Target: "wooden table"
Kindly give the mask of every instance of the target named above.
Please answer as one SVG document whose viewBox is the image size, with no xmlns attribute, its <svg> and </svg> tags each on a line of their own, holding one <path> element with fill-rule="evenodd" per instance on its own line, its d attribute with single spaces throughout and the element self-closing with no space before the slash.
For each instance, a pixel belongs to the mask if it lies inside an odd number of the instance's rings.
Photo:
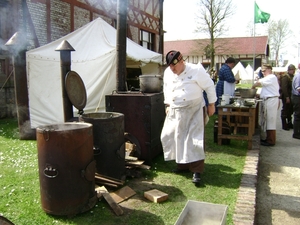
<svg viewBox="0 0 300 225">
<path fill-rule="evenodd" d="M 222 139 L 229 139 L 244 140 L 248 141 L 248 149 L 252 149 L 252 138 L 258 125 L 257 120 L 258 122 L 258 103 L 256 103 L 252 106 L 235 106 L 234 104 L 226 105 L 218 105 L 218 139 L 218 145 L 222 145 Z M 231 135 L 227 134 L 222 134 L 222 121 L 226 120 L 231 128 L 232 133 Z"/>
</svg>

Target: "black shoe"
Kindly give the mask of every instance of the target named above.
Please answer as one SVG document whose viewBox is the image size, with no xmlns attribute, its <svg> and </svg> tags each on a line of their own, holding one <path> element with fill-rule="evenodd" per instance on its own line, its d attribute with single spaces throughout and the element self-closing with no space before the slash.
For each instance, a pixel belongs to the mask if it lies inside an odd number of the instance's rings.
<svg viewBox="0 0 300 225">
<path fill-rule="evenodd" d="M 265 142 L 261 141 L 261 145 L 266 146 L 274 146 L 274 144 L 271 144 L 266 141 Z"/>
<path fill-rule="evenodd" d="M 201 179 L 200 177 L 200 173 L 195 172 L 194 174 L 193 172 L 193 175 L 192 182 L 196 184 L 199 184 Z"/>
<path fill-rule="evenodd" d="M 285 127 L 284 127 L 281 129 L 288 131 L 291 129 L 287 126 Z"/>
<path fill-rule="evenodd" d="M 172 170 L 171 171 L 171 172 L 177 174 L 189 172 L 189 169 L 182 169 L 176 168 Z"/>
<path fill-rule="evenodd" d="M 266 139 L 262 140 L 264 139 L 259 140 L 262 142 L 267 142 L 267 140 Z"/>
<path fill-rule="evenodd" d="M 298 139 L 300 139 L 300 133 L 298 136 L 297 134 L 293 134 L 293 138 Z"/>
<path fill-rule="evenodd" d="M 290 129 L 293 129 L 293 124 L 290 122 L 289 121 L 288 126 Z"/>
</svg>

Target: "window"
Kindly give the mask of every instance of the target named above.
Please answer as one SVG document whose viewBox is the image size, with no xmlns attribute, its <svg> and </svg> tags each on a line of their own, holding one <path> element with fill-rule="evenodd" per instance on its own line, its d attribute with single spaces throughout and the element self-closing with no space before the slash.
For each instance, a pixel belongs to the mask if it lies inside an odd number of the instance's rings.
<svg viewBox="0 0 300 225">
<path fill-rule="evenodd" d="M 193 63 L 196 64 L 197 64 L 199 60 L 198 57 L 199 56 L 193 56 Z"/>
<path fill-rule="evenodd" d="M 143 30 L 140 30 L 140 45 L 147 49 L 155 51 L 154 50 L 154 34 L 148 32 Z"/>
<path fill-rule="evenodd" d="M 207 45 L 204 50 L 205 52 L 206 59 L 210 59 L 211 54 L 210 56 L 211 53 L 211 50 L 210 45 Z"/>
</svg>

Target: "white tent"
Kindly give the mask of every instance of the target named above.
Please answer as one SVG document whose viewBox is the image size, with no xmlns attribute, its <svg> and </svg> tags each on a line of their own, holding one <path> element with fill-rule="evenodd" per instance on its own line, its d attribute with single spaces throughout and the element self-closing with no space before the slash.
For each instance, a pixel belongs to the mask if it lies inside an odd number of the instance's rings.
<svg viewBox="0 0 300 225">
<path fill-rule="evenodd" d="M 245 80 L 249 80 L 253 79 L 251 75 L 248 74 L 241 62 L 238 62 L 232 70 L 233 74 L 235 75 L 239 74 L 239 76 L 243 82 Z"/>
<path fill-rule="evenodd" d="M 251 77 L 251 79 L 254 79 L 255 78 L 254 73 L 254 71 L 251 65 L 249 64 L 248 64 L 245 70 L 246 70 L 247 73 L 249 78 Z"/>
<path fill-rule="evenodd" d="M 98 18 L 73 32 L 63 37 L 44 46 L 28 51 L 26 55 L 29 101 L 30 119 L 32 128 L 42 125 L 64 122 L 64 113 L 63 111 L 60 58 L 60 52 L 54 50 L 65 40 L 68 41 L 75 50 L 71 52 L 71 70 L 76 71 L 80 76 L 84 82 L 87 93 L 87 103 L 84 112 L 87 113 L 98 111 L 105 111 L 105 95 L 110 94 L 116 89 L 116 29 L 111 26 L 102 19 Z M 159 71 L 159 66 L 162 62 L 162 55 L 146 49 L 127 38 L 127 67 L 141 67 L 143 74 L 157 74 Z M 74 112 L 79 111 L 74 108 Z"/>
</svg>

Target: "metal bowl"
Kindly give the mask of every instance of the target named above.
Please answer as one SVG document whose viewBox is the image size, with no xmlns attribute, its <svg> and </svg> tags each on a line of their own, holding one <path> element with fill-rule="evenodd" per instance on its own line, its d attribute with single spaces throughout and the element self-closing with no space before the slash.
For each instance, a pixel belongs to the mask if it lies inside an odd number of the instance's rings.
<svg viewBox="0 0 300 225">
<path fill-rule="evenodd" d="M 257 89 L 241 89 L 237 90 L 239 91 L 241 97 L 244 98 L 255 98 L 255 94 L 256 96 Z"/>
</svg>

